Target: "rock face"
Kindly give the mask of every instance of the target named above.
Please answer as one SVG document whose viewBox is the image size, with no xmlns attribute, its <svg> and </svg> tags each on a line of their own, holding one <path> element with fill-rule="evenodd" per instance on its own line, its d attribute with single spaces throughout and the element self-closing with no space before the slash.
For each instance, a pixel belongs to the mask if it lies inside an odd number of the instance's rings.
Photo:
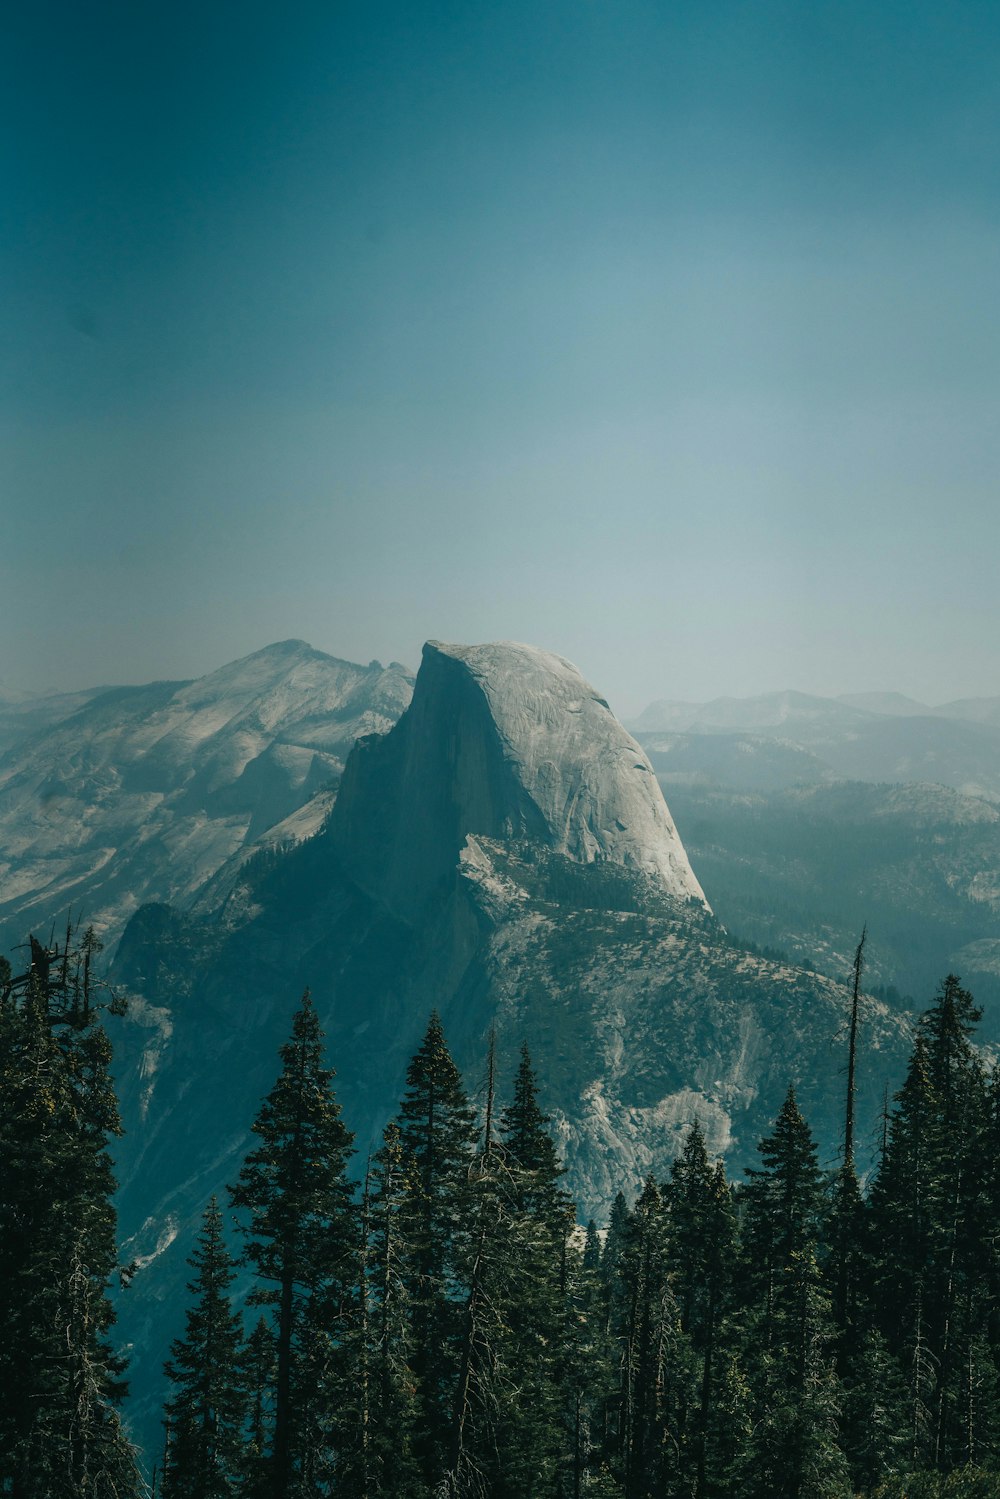
<svg viewBox="0 0 1000 1499">
<path fill-rule="evenodd" d="M 401 919 L 413 922 L 456 875 L 460 853 L 469 835 L 532 841 L 577 863 L 607 861 L 650 875 L 669 897 L 706 904 L 646 755 L 615 718 L 605 702 L 567 660 L 543 650 L 510 642 L 465 647 L 432 641 L 426 644 L 411 706 L 388 736 L 360 742 L 348 762 L 329 833 L 353 879 Z"/>
</svg>

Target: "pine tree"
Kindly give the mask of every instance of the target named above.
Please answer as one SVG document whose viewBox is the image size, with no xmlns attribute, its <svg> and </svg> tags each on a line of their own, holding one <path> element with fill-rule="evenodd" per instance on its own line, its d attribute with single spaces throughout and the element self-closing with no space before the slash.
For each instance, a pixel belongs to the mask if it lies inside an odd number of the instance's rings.
<svg viewBox="0 0 1000 1499">
<path fill-rule="evenodd" d="M 937 1167 L 941 1157 L 939 1104 L 931 1081 L 925 1036 L 918 1034 L 904 1082 L 895 1099 L 896 1106 L 889 1122 L 885 1149 L 869 1196 L 868 1217 L 873 1249 L 873 1300 L 890 1349 L 898 1353 L 909 1330 L 919 1291 L 925 1288 L 932 1273 L 934 1240 L 941 1213 Z"/>
<path fill-rule="evenodd" d="M 690 1129 L 680 1157 L 673 1164 L 667 1197 L 669 1246 L 681 1327 L 701 1365 L 698 1404 L 690 1422 L 693 1464 L 693 1491 L 699 1498 L 718 1489 L 730 1455 L 714 1452 L 710 1436 L 717 1428 L 713 1418 L 718 1373 L 716 1368 L 724 1323 L 730 1311 L 736 1226 L 731 1196 L 721 1161 L 713 1166 L 709 1160 L 702 1131 L 696 1122 Z"/>
<path fill-rule="evenodd" d="M 412 1365 L 414 1349 L 408 1286 L 412 1280 L 413 1250 L 406 1237 L 407 1207 L 416 1186 L 414 1165 L 404 1149 L 398 1124 L 390 1123 L 385 1129 L 382 1146 L 373 1159 L 370 1174 L 369 1283 L 367 1376 L 369 1383 L 370 1434 L 368 1460 L 368 1492 L 390 1499 L 415 1499 L 422 1491 L 415 1453 L 416 1383 Z"/>
<path fill-rule="evenodd" d="M 660 1495 L 677 1493 L 686 1473 L 692 1468 L 690 1426 L 685 1415 L 695 1407 L 698 1382 L 697 1361 L 682 1327 L 669 1272 L 667 1223 L 663 1196 L 654 1179 L 648 1177 L 625 1229 L 623 1250 L 619 1263 L 621 1318 L 619 1326 L 621 1382 L 618 1433 L 618 1464 L 626 1499 L 657 1499 Z"/>
<path fill-rule="evenodd" d="M 907 1402 L 906 1385 L 897 1362 L 892 1356 L 882 1335 L 875 1329 L 871 1329 L 858 1339 L 858 1346 L 844 1361 L 841 1369 L 844 1392 L 841 1425 L 844 1446 L 856 1491 L 867 1493 L 907 1462 L 906 1428 Z"/>
<path fill-rule="evenodd" d="M 606 1460 L 605 1427 L 608 1406 L 613 1400 L 617 1383 L 613 1343 L 607 1330 L 607 1291 L 601 1272 L 601 1240 L 594 1220 L 589 1220 L 582 1252 L 572 1247 L 567 1256 L 567 1278 L 566 1297 L 569 1320 L 569 1333 L 566 1360 L 568 1411 L 567 1471 L 562 1491 L 576 1499 L 585 1493 L 602 1492 L 598 1479 Z"/>
<path fill-rule="evenodd" d="M 835 1373 L 831 1351 L 834 1335 L 830 1306 L 812 1246 L 793 1250 L 774 1282 L 768 1338 L 760 1337 L 760 1321 L 750 1324 L 754 1345 L 747 1353 L 753 1423 L 738 1491 L 748 1499 L 847 1499 L 851 1492 L 848 1464 L 839 1439 L 839 1424 L 844 1394 Z"/>
<path fill-rule="evenodd" d="M 189 1262 L 195 1274 L 187 1289 L 194 1301 L 187 1312 L 184 1336 L 174 1341 L 165 1371 L 175 1390 L 164 1407 L 171 1437 L 163 1481 L 163 1499 L 225 1499 L 241 1491 L 244 1427 L 247 1403 L 241 1375 L 242 1332 L 240 1315 L 232 1310 L 228 1294 L 236 1274 L 223 1240 L 222 1214 L 213 1195 L 204 1215 L 201 1231 Z"/>
<path fill-rule="evenodd" d="M 356 1299 L 356 1218 L 346 1166 L 353 1143 L 332 1092 L 333 1072 L 323 1065 L 322 1034 L 308 990 L 293 1020 L 291 1038 L 280 1050 L 282 1070 L 251 1128 L 261 1143 L 248 1155 L 230 1196 L 234 1207 L 246 1214 L 244 1260 L 265 1284 L 253 1294 L 254 1302 L 274 1307 L 276 1375 L 268 1480 L 271 1499 L 319 1494 L 348 1460 L 357 1434 L 343 1421 L 349 1377 L 341 1353 Z"/>
<path fill-rule="evenodd" d="M 983 1013 L 955 975 L 947 975 L 920 1025 L 927 1037 L 930 1074 L 941 1108 L 941 1142 L 945 1154 L 938 1168 L 943 1181 L 939 1252 L 941 1267 L 939 1283 L 938 1399 L 935 1414 L 935 1462 L 942 1472 L 971 1461 L 978 1446 L 976 1413 L 978 1402 L 970 1396 L 969 1371 L 978 1364 L 979 1374 L 972 1377 L 972 1387 L 984 1383 L 980 1333 L 988 1314 L 988 1275 L 996 1226 L 982 1215 L 988 1169 L 982 1150 L 989 1110 L 985 1069 L 971 1038 Z"/>
<path fill-rule="evenodd" d="M 550 1120 L 539 1107 L 536 1077 L 525 1045 L 515 1079 L 512 1102 L 501 1113 L 500 1130 L 505 1242 L 496 1243 L 501 1258 L 494 1296 L 503 1312 L 497 1354 L 503 1365 L 507 1388 L 516 1393 L 504 1401 L 498 1423 L 498 1441 L 502 1457 L 501 1490 L 512 1495 L 529 1489 L 539 1498 L 557 1491 L 568 1455 L 568 1432 L 573 1406 L 568 1367 L 568 1333 L 569 1234 L 575 1215 L 572 1201 L 560 1185 L 564 1172 L 548 1130 Z"/>
<path fill-rule="evenodd" d="M 822 1180 L 811 1132 L 797 1105 L 794 1088 L 790 1087 L 776 1120 L 773 1133 L 757 1144 L 763 1167 L 746 1169 L 749 1180 L 740 1197 L 743 1210 L 743 1262 L 748 1303 L 757 1307 L 768 1321 L 773 1310 L 776 1285 L 783 1271 L 792 1264 L 793 1255 L 813 1250 L 818 1240 L 823 1208 Z"/>
<path fill-rule="evenodd" d="M 821 1179 L 813 1139 L 790 1087 L 772 1133 L 757 1145 L 763 1167 L 747 1170 L 750 1181 L 744 1193 L 743 1277 L 747 1313 L 745 1359 L 750 1384 L 753 1436 L 745 1455 L 740 1491 L 752 1499 L 829 1499 L 849 1492 L 847 1462 L 838 1440 L 838 1421 L 843 1393 L 833 1367 L 834 1328 L 829 1298 L 816 1260 L 823 1206 Z"/>
<path fill-rule="evenodd" d="M 240 1363 L 240 1379 L 246 1395 L 246 1435 L 240 1468 L 245 1499 L 264 1499 L 270 1491 L 268 1453 L 270 1449 L 273 1414 L 273 1395 L 276 1371 L 275 1339 L 268 1318 L 261 1316 L 245 1342 Z"/>
<path fill-rule="evenodd" d="M 905 1369 L 909 1385 L 910 1461 L 915 1465 L 928 1464 L 946 1472 L 976 1447 L 975 1422 L 970 1427 L 969 1368 L 979 1360 L 981 1329 L 988 1323 L 992 1296 L 995 1225 L 989 1210 L 990 1164 L 984 1148 L 990 1133 L 988 1092 L 983 1066 L 971 1040 L 980 1012 L 954 975 L 948 975 L 921 1021 L 908 1071 L 890 1121 L 886 1149 L 870 1197 L 871 1233 L 879 1254 L 873 1276 L 877 1314 L 890 1348 Z"/>
<path fill-rule="evenodd" d="M 842 1165 L 834 1181 L 827 1227 L 827 1236 L 830 1248 L 826 1277 L 831 1293 L 833 1313 L 838 1332 L 838 1359 L 842 1365 L 856 1353 L 863 1339 L 870 1314 L 864 1293 L 867 1269 L 865 1249 L 864 1205 L 854 1165 L 851 1159 Z"/>
<path fill-rule="evenodd" d="M 511 1392 L 505 1355 L 508 1330 L 506 1292 L 510 1274 L 513 1249 L 505 1167 L 488 1131 L 470 1171 L 464 1210 L 469 1226 L 460 1278 L 466 1288 L 461 1307 L 456 1346 L 457 1371 L 442 1475 L 434 1493 L 444 1499 L 465 1499 L 466 1495 L 490 1495 L 492 1499 L 507 1499 L 506 1429 Z"/>
<path fill-rule="evenodd" d="M 109 1140 L 122 1132 L 109 1071 L 111 1048 L 99 1018 L 90 962 L 100 945 L 89 931 L 76 948 L 69 929 L 64 946 L 46 949 L 32 938 L 30 969 L 15 979 L 6 964 L 0 979 L 0 1327 L 0 1490 L 18 1499 L 89 1499 L 105 1492 L 129 1499 L 141 1488 L 132 1450 L 115 1409 L 124 1392 L 123 1362 L 109 1343 L 114 1316 L 107 1289 L 117 1261 Z"/>
<path fill-rule="evenodd" d="M 474 1114 L 449 1051 L 438 1015 L 433 1013 L 424 1040 L 408 1067 L 406 1092 L 398 1116 L 401 1147 L 412 1164 L 413 1183 L 405 1202 L 402 1228 L 412 1252 L 406 1285 L 413 1340 L 412 1367 L 416 1382 L 416 1449 L 424 1482 L 434 1484 L 449 1465 L 456 1385 L 459 1377 L 469 1257 L 462 1244 L 470 1229 L 468 1211 L 470 1174 L 476 1138 Z"/>
</svg>

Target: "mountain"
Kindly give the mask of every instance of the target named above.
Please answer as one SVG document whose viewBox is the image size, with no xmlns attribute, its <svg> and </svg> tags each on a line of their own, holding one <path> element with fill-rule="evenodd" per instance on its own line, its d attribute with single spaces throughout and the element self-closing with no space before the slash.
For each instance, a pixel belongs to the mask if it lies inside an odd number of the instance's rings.
<svg viewBox="0 0 1000 1499">
<path fill-rule="evenodd" d="M 781 692 L 743 699 L 723 697 L 703 705 L 652 703 L 630 726 L 649 753 L 677 749 L 676 737 L 666 741 L 663 736 L 686 735 L 684 755 L 693 771 L 700 754 L 708 766 L 718 760 L 720 748 L 707 742 L 718 735 L 740 736 L 746 754 L 752 754 L 749 738 L 814 758 L 816 771 L 830 779 L 840 777 L 869 782 L 937 782 L 965 794 L 1000 802 L 1000 711 L 992 718 L 994 700 L 980 699 L 932 710 L 896 694 L 858 694 L 832 700 L 795 692 Z"/>
<path fill-rule="evenodd" d="M 937 784 L 871 784 L 815 778 L 781 785 L 777 777 L 748 776 L 738 755 L 710 757 L 700 776 L 675 769 L 675 756 L 652 751 L 651 756 L 714 910 L 729 931 L 765 950 L 777 951 L 837 977 L 847 971 L 863 923 L 869 926 L 867 978 L 872 985 L 902 991 L 895 1002 L 922 1009 L 939 979 L 951 970 L 962 975 L 984 1007 L 983 1036 L 995 1043 L 1000 1037 L 1000 807 Z"/>
<path fill-rule="evenodd" d="M 723 697 L 698 705 L 662 701 L 651 704 L 630 726 L 640 734 L 665 730 L 702 733 L 743 730 L 773 733 L 778 731 L 787 732 L 791 738 L 799 730 L 810 734 L 841 733 L 856 727 L 868 714 L 841 701 L 788 690 L 745 698 Z"/>
<path fill-rule="evenodd" d="M 908 696 L 895 692 L 868 692 L 840 695 L 836 700 L 841 703 L 860 710 L 886 716 L 916 717 L 928 715 L 938 711 Z"/>
<path fill-rule="evenodd" d="M 414 920 L 454 872 L 466 835 L 531 841 L 581 864 L 601 859 L 655 876 L 669 896 L 705 902 L 645 755 L 573 665 L 550 653 L 511 642 L 467 648 L 433 641 L 426 644 L 412 708 L 383 740 L 368 740 L 351 759 L 331 821 L 331 840 L 359 885 L 404 920 Z"/>
<path fill-rule="evenodd" d="M 70 692 L 37 694 L 5 692 L 0 686 L 0 756 L 5 755 L 18 744 L 40 731 L 57 723 L 79 710 L 94 698 L 108 691 L 107 686 Z"/>
<path fill-rule="evenodd" d="M 1000 697 L 978 697 L 969 699 L 954 700 L 933 710 L 935 714 L 945 717 L 990 725 L 994 727 L 1000 726 Z"/>
<path fill-rule="evenodd" d="M 766 791 L 835 780 L 835 773 L 814 752 L 786 740 L 749 734 L 686 734 L 660 732 L 641 735 L 643 746 L 665 789 L 665 795 L 673 795 L 665 788 L 681 785 L 725 786 L 745 791 Z"/>
<path fill-rule="evenodd" d="M 277 1052 L 302 989 L 308 983 L 323 1022 L 346 1120 L 357 1135 L 359 1168 L 400 1098 L 407 1064 L 434 1006 L 472 1089 L 483 1076 L 488 1033 L 496 1027 L 500 1079 L 512 1077 L 522 1039 L 529 1044 L 580 1210 L 603 1217 L 617 1188 L 634 1189 L 650 1169 L 664 1174 L 692 1120 L 700 1119 L 711 1149 L 727 1153 L 734 1170 L 756 1159 L 755 1145 L 794 1079 L 829 1164 L 835 1160 L 843 1105 L 839 1045 L 849 993 L 832 978 L 762 956 L 733 940 L 710 911 L 646 756 L 573 666 L 548 652 L 509 643 L 464 648 L 431 641 L 425 649 L 410 705 L 388 733 L 360 738 L 350 754 L 331 818 L 313 838 L 248 862 L 214 911 L 147 905 L 132 918 L 120 945 L 112 976 L 131 997 L 131 1012 L 116 1034 L 119 1086 L 128 1130 L 119 1154 L 121 1224 L 141 1271 L 122 1303 L 122 1334 L 146 1346 L 164 1300 L 180 1295 L 191 1236 L 208 1195 L 234 1180 L 260 1098 L 273 1080 Z M 874 1119 L 884 1086 L 897 1080 L 908 1043 L 908 1020 L 875 998 L 867 1004 L 859 1076 L 862 1114 Z M 161 1393 L 136 1375 L 137 1399 L 151 1414 Z"/>
<path fill-rule="evenodd" d="M 408 703 L 413 679 L 398 663 L 363 667 L 334 659 L 297 640 L 267 648 L 198 680 L 105 690 L 18 740 L 0 762 L 0 931 L 5 948 L 23 939 L 30 926 L 64 920 L 70 909 L 94 925 L 109 945 L 117 939 L 132 913 L 145 901 L 166 900 L 188 906 L 202 890 L 210 902 L 220 900 L 240 863 L 258 847 L 314 833 L 332 805 L 333 791 L 355 737 L 390 727 Z"/>
<path fill-rule="evenodd" d="M 660 699 L 651 703 L 636 717 L 628 721 L 627 726 L 637 735 L 659 732 L 686 732 L 694 725 L 701 710 L 704 705 L 674 700 Z"/>
</svg>

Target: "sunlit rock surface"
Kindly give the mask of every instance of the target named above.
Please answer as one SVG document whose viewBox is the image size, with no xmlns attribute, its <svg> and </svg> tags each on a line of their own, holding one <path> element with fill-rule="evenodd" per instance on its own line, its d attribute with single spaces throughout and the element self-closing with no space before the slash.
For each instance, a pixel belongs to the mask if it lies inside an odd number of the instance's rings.
<svg viewBox="0 0 1000 1499">
<path fill-rule="evenodd" d="M 453 878 L 467 835 L 529 840 L 582 864 L 606 860 L 653 876 L 665 894 L 706 904 L 646 755 L 574 666 L 553 653 L 509 641 L 468 647 L 431 641 L 425 646 L 411 706 L 389 735 L 359 743 L 348 764 L 331 825 L 331 836 L 356 881 L 404 920 L 417 920 L 425 904 Z"/>
<path fill-rule="evenodd" d="M 403 667 L 346 663 L 295 640 L 275 644 L 192 682 L 162 682 L 102 692 L 18 741 L 0 761 L 0 933 L 8 943 L 22 940 L 28 929 L 81 916 L 112 944 L 141 903 L 166 900 L 187 906 L 200 895 L 217 904 L 244 859 L 257 848 L 314 834 L 329 812 L 343 765 L 357 736 L 387 730 L 409 702 L 413 678 Z"/>
</svg>

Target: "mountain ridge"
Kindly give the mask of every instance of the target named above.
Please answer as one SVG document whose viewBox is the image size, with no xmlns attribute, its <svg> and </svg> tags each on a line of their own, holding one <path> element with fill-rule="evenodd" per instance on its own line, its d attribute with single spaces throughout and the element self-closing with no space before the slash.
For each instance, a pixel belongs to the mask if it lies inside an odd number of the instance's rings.
<svg viewBox="0 0 1000 1499">
<path fill-rule="evenodd" d="M 202 678 L 114 688 L 93 697 L 68 716 L 12 746 L 0 763 L 0 929 L 8 945 L 24 939 L 28 926 L 82 912 L 104 940 L 113 944 L 142 900 L 189 901 L 226 866 L 232 868 L 276 827 L 312 805 L 294 835 L 313 833 L 330 810 L 322 788 L 337 781 L 356 736 L 389 727 L 409 700 L 411 680 L 402 667 L 360 666 L 330 657 L 299 641 L 287 641 L 257 651 Z"/>
</svg>

